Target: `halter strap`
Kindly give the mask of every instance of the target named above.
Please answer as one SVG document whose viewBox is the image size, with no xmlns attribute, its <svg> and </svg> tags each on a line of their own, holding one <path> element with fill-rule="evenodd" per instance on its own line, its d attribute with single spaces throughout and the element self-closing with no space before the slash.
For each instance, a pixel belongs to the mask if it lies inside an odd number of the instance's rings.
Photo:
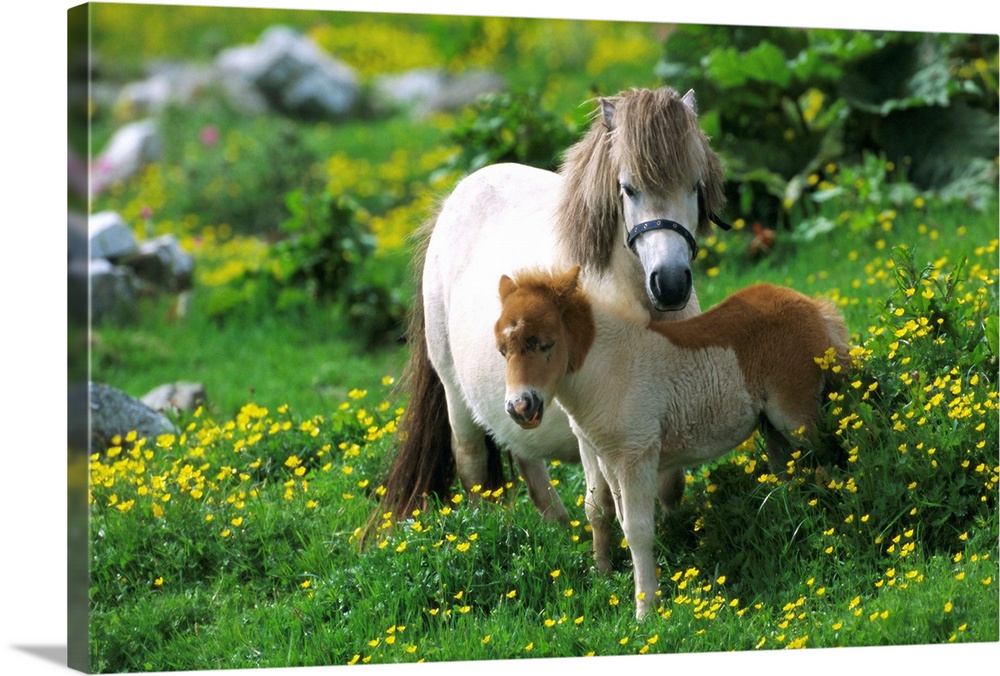
<svg viewBox="0 0 1000 676">
<path fill-rule="evenodd" d="M 648 231 L 661 229 L 670 230 L 683 236 L 687 243 L 691 251 L 691 257 L 693 261 L 699 250 L 698 245 L 694 237 L 689 230 L 679 223 L 668 219 L 659 219 L 639 223 L 632 227 L 629 232 L 627 238 L 627 246 L 634 251 L 634 240 L 640 235 Z"/>
</svg>

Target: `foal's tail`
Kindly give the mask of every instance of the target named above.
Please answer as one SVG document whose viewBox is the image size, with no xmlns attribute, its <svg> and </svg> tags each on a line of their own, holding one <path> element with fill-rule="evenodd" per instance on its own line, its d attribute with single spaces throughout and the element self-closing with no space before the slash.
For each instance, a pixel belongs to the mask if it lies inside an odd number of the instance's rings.
<svg viewBox="0 0 1000 676">
<path fill-rule="evenodd" d="M 844 318 L 833 302 L 823 299 L 816 302 L 823 322 L 827 338 L 835 353 L 835 363 L 841 367 L 838 375 L 833 377 L 846 377 L 852 367 L 852 360 L 850 354 L 849 332 Z M 834 372 L 827 371 L 827 378 Z"/>
</svg>

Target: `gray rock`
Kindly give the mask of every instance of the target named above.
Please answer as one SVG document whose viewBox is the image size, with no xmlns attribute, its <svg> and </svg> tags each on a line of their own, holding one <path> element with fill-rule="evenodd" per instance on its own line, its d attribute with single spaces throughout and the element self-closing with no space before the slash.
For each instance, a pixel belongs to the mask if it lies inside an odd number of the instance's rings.
<svg viewBox="0 0 1000 676">
<path fill-rule="evenodd" d="M 130 431 L 135 431 L 139 437 L 151 440 L 162 434 L 177 433 L 175 425 L 164 414 L 152 410 L 140 401 L 107 384 L 91 382 L 89 386 L 89 407 L 92 450 L 96 452 L 106 449 L 115 435 L 120 435 L 124 438 Z"/>
<path fill-rule="evenodd" d="M 139 296 L 143 289 L 141 282 L 129 268 L 115 265 L 104 259 L 89 260 L 88 270 L 90 289 L 90 317 L 93 325 L 108 322 L 126 324 L 136 320 L 138 311 L 137 305 Z M 71 266 L 71 275 L 75 273 Z"/>
<path fill-rule="evenodd" d="M 184 64 L 161 64 L 155 67 L 146 79 L 126 84 L 118 93 L 115 105 L 117 110 L 126 112 L 134 116 L 156 114 L 169 104 L 188 106 L 206 93 L 214 89 L 217 84 L 214 69 L 207 66 Z"/>
<path fill-rule="evenodd" d="M 86 215 L 79 212 L 69 211 L 67 215 L 68 219 L 67 257 L 69 261 L 78 260 L 87 260 L 89 257 L 89 219 Z"/>
<path fill-rule="evenodd" d="M 217 58 L 215 64 L 223 81 L 242 79 L 251 84 L 273 109 L 283 113 L 314 119 L 330 119 L 343 118 L 353 111 L 361 97 L 357 74 L 349 67 L 325 52 L 313 42 L 292 29 L 282 26 L 276 26 L 266 30 L 255 44 L 235 47 L 222 51 Z"/>
<path fill-rule="evenodd" d="M 158 288 L 170 291 L 180 291 L 192 288 L 194 261 L 192 256 L 183 250 L 175 236 L 168 234 L 144 242 L 139 246 L 136 255 L 127 261 L 128 267 L 135 271 L 137 276 Z"/>
<path fill-rule="evenodd" d="M 154 411 L 190 412 L 196 410 L 198 406 L 203 405 L 207 399 L 206 391 L 204 385 L 200 383 L 177 382 L 165 384 L 153 389 L 140 399 L 143 404 Z"/>
<path fill-rule="evenodd" d="M 93 214 L 88 218 L 90 257 L 96 259 L 118 260 L 136 254 L 138 250 L 137 241 L 131 229 L 117 212 L 107 211 Z"/>
<path fill-rule="evenodd" d="M 94 162 L 91 177 L 92 191 L 96 194 L 101 192 L 116 182 L 126 180 L 140 171 L 146 164 L 158 160 L 162 153 L 162 141 L 155 124 L 154 120 L 149 119 L 129 123 L 118 130 Z"/>
<path fill-rule="evenodd" d="M 503 78 L 496 73 L 479 70 L 457 75 L 453 75 L 438 69 L 418 69 L 401 74 L 384 76 L 376 79 L 373 93 L 377 107 L 395 109 L 401 108 L 410 110 L 415 117 L 425 117 L 433 113 L 458 110 L 472 103 L 482 94 L 502 92 L 507 88 Z"/>
</svg>

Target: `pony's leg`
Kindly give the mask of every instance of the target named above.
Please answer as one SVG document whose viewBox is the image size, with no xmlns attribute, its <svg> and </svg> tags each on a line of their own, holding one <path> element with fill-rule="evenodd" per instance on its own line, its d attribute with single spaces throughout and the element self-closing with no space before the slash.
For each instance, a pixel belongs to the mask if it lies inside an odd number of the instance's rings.
<svg viewBox="0 0 1000 676">
<path fill-rule="evenodd" d="M 639 457 L 627 458 L 625 462 L 613 468 L 621 494 L 619 498 L 620 511 L 619 517 L 632 558 L 636 600 L 636 618 L 641 619 L 656 606 L 658 585 L 655 555 L 653 549 L 655 534 L 654 512 L 657 493 L 657 460 L 659 456 L 659 448 L 643 451 Z"/>
<path fill-rule="evenodd" d="M 592 530 L 594 556 L 597 569 L 602 573 L 608 573 L 612 570 L 610 557 L 612 524 L 615 517 L 615 507 L 611 491 L 593 451 L 581 443 L 580 454 L 586 481 L 586 496 L 584 504 L 586 514 Z"/>
<path fill-rule="evenodd" d="M 658 495 L 661 503 L 667 511 L 674 509 L 681 501 L 686 484 L 686 475 L 683 468 L 660 469 L 658 475 Z"/>
<path fill-rule="evenodd" d="M 477 497 L 479 492 L 472 490 L 477 487 L 481 489 L 486 488 L 488 477 L 488 450 L 486 446 L 486 433 L 474 420 L 471 413 L 464 404 L 461 396 L 449 382 L 442 378 L 445 388 L 449 421 L 452 432 L 452 451 L 455 459 L 456 469 L 464 490 L 472 497 Z"/>
<path fill-rule="evenodd" d="M 551 482 L 551 478 L 543 460 L 533 458 L 529 459 L 514 455 L 518 469 L 526 484 L 531 500 L 545 521 L 556 521 L 564 525 L 569 525 L 569 514 Z"/>
</svg>

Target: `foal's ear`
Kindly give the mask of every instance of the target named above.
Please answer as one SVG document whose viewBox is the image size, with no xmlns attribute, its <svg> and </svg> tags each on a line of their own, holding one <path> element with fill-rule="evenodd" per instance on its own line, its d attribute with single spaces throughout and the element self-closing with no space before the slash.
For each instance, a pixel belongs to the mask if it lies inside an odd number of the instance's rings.
<svg viewBox="0 0 1000 676">
<path fill-rule="evenodd" d="M 578 289 L 581 267 L 578 263 L 564 273 L 555 280 L 555 287 L 558 291 L 560 296 L 565 297 L 569 296 Z"/>
<path fill-rule="evenodd" d="M 501 278 L 499 284 L 499 291 L 501 302 L 510 294 L 518 288 L 516 282 L 508 276 L 504 274 Z"/>
<path fill-rule="evenodd" d="M 682 97 L 681 101 L 694 113 L 697 114 L 697 105 L 695 97 L 694 89 L 689 89 L 686 94 Z"/>
</svg>

